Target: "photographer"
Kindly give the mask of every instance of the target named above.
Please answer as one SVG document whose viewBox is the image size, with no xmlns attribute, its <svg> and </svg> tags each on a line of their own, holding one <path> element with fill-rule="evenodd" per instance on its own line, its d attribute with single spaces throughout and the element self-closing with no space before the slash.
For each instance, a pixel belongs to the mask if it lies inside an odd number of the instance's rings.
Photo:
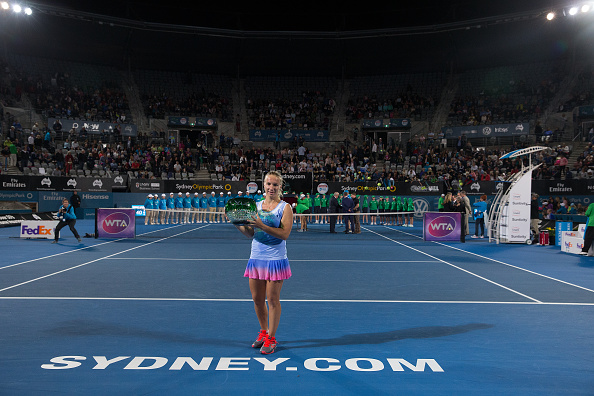
<svg viewBox="0 0 594 396">
<path fill-rule="evenodd" d="M 64 198 L 62 202 L 62 206 L 58 209 L 58 216 L 60 220 L 59 224 L 55 227 L 55 240 L 51 243 L 57 243 L 59 238 L 59 233 L 62 228 L 68 226 L 75 237 L 77 238 L 78 242 L 81 242 L 81 239 L 77 231 L 74 226 L 76 223 L 76 217 L 74 213 L 74 209 L 72 205 L 70 205 L 68 199 Z"/>
<path fill-rule="evenodd" d="M 460 213 L 461 217 L 460 238 L 460 242 L 465 243 L 465 237 L 468 231 L 467 224 L 467 218 L 465 201 L 463 196 L 459 193 L 456 197 L 453 202 L 453 211 Z"/>
</svg>

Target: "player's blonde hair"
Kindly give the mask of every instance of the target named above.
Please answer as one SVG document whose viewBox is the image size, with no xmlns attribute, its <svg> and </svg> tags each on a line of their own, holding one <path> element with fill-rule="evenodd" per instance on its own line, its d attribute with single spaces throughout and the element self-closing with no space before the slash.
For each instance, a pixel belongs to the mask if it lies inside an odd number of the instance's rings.
<svg viewBox="0 0 594 396">
<path fill-rule="evenodd" d="M 273 176 L 278 178 L 280 182 L 280 189 L 279 196 L 282 200 L 283 196 L 284 179 L 281 173 L 277 171 L 270 171 L 265 175 L 264 180 L 269 176 Z"/>
</svg>

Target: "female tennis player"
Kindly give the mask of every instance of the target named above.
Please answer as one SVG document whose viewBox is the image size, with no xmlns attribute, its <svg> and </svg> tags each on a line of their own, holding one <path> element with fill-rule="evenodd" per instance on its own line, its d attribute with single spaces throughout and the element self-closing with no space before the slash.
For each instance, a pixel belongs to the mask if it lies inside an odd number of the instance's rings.
<svg viewBox="0 0 594 396">
<path fill-rule="evenodd" d="M 258 214 L 245 226 L 236 226 L 243 235 L 252 238 L 251 253 L 244 276 L 249 278 L 249 284 L 256 313 L 260 326 L 260 332 L 252 347 L 259 348 L 262 354 L 269 354 L 274 353 L 277 345 L 275 334 L 279 324 L 281 312 L 280 295 L 283 281 L 292 276 L 286 249 L 286 242 L 291 232 L 293 220 L 292 208 L 282 198 L 283 179 L 280 173 L 271 170 L 266 176 L 264 180 L 265 199 L 257 203 Z"/>
</svg>

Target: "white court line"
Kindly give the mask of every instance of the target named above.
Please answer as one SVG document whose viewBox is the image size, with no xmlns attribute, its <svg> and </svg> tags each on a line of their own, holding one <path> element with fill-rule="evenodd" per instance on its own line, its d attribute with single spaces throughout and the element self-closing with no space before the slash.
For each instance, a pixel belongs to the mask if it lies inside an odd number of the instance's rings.
<svg viewBox="0 0 594 396">
<path fill-rule="evenodd" d="M 327 299 L 323 300 L 301 299 L 281 299 L 280 302 L 315 303 L 362 303 L 385 304 L 427 304 L 480 305 L 526 305 L 549 306 L 577 306 L 594 307 L 594 303 L 571 303 L 549 302 L 521 301 L 468 301 L 446 300 L 340 300 L 333 300 Z M 253 299 L 236 299 L 214 298 L 171 298 L 115 297 L 61 297 L 57 296 L 47 297 L 32 297 L 0 296 L 0 300 L 45 300 L 49 301 L 53 300 L 66 301 L 129 301 L 134 302 L 138 301 L 157 302 L 238 302 L 253 303 Z"/>
<path fill-rule="evenodd" d="M 531 300 L 537 303 L 542 303 L 541 301 L 498 283 L 474 273 L 470 271 L 455 265 L 424 252 L 420 250 L 406 245 L 400 242 L 383 235 L 374 231 L 372 231 L 364 227 L 361 228 L 391 241 L 409 249 L 410 249 L 439 261 L 452 267 L 467 273 L 478 278 L 502 288 L 526 298 Z"/>
<path fill-rule="evenodd" d="M 570 286 L 571 286 L 590 292 L 594 292 L 594 290 L 562 280 L 546 275 L 530 270 L 507 263 L 499 260 L 495 259 L 462 249 L 452 246 L 436 241 L 429 241 L 436 244 L 466 253 L 491 261 L 516 269 L 535 275 L 551 280 Z M 391 229 L 407 235 L 422 239 L 422 237 L 399 230 L 387 227 L 385 227 Z"/>
<path fill-rule="evenodd" d="M 33 262 L 59 256 L 66 254 L 77 252 L 98 246 L 99 246 L 116 242 L 123 240 L 128 238 L 120 238 L 87 246 L 64 252 L 54 254 L 33 259 L 32 259 L 17 263 L 8 265 L 0 268 L 0 270 Z M 168 227 L 163 229 L 155 230 L 143 233 L 136 236 L 142 236 L 150 234 L 154 232 L 165 230 L 181 226 L 182 225 L 174 225 L 176 226 Z"/>
<path fill-rule="evenodd" d="M 330 259 L 326 260 L 314 259 L 290 259 L 291 262 L 344 262 L 367 263 L 435 263 L 441 261 L 431 260 L 361 260 L 334 260 Z M 223 258 L 167 258 L 147 257 L 127 258 L 115 257 L 109 259 L 116 260 L 140 260 L 144 261 L 147 260 L 170 261 L 248 261 L 244 258 L 231 259 Z"/>
<path fill-rule="evenodd" d="M 189 230 L 173 235 L 130 248 L 116 253 L 93 260 L 68 268 L 46 275 L 17 284 L 7 287 L 0 289 L 0 293 L 1 292 L 27 284 L 43 279 L 66 272 L 71 270 L 85 266 L 92 263 L 96 262 L 124 253 L 168 239 L 194 231 L 198 230 L 207 226 L 209 226 L 205 225 L 194 229 Z"/>
</svg>

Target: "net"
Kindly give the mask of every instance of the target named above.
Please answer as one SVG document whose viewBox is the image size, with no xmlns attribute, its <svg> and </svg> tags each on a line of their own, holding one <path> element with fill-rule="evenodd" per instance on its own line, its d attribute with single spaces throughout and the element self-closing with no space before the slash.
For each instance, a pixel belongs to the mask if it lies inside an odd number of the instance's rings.
<svg viewBox="0 0 594 396">
<path fill-rule="evenodd" d="M 146 217 L 137 217 L 137 237 L 150 238 L 160 238 L 172 236 L 179 238 L 224 239 L 237 237 L 237 230 L 228 220 L 223 211 L 165 210 L 149 210 Z M 342 213 L 319 213 L 293 214 L 292 234 L 296 232 L 307 234 L 316 233 L 330 233 L 331 222 L 335 223 L 334 228 L 335 232 L 345 232 L 349 221 L 349 230 L 354 229 L 350 225 L 351 220 L 354 225 L 355 233 L 364 232 L 363 227 L 373 227 L 387 226 L 397 228 L 403 231 L 412 231 L 415 225 L 418 232 L 422 224 L 422 217 L 415 217 L 415 212 L 375 212 L 371 213 L 354 213 L 349 216 Z M 382 232 L 386 232 L 386 227 L 382 227 Z"/>
</svg>

